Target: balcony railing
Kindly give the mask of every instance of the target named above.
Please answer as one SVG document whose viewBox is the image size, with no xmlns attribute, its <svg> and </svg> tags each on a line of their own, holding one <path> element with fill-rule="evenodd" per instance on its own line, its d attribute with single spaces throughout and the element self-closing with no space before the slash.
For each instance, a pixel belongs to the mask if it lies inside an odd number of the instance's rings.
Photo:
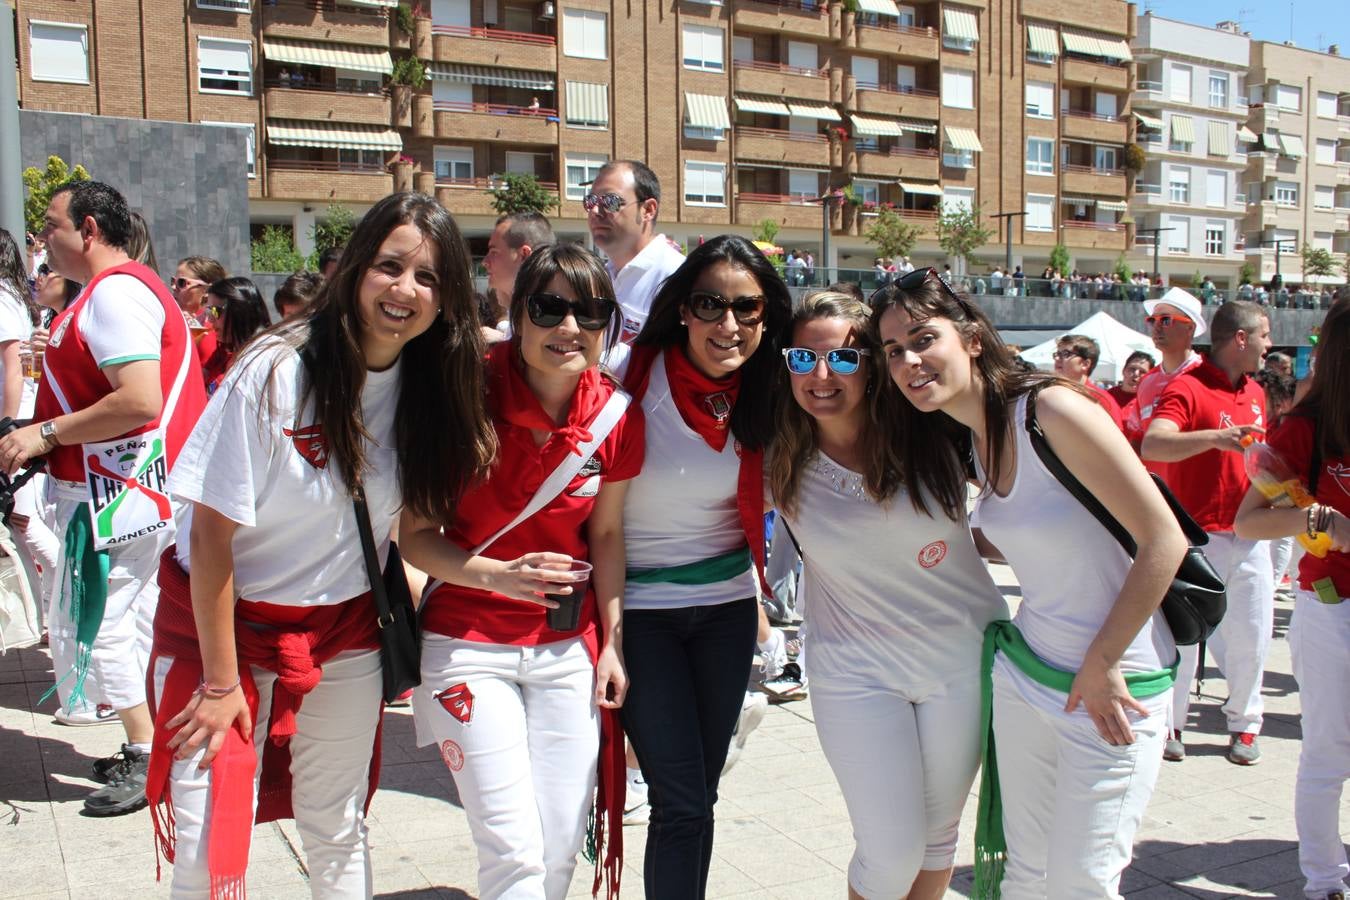
<svg viewBox="0 0 1350 900">
<path fill-rule="evenodd" d="M 819 204 L 819 198 L 802 195 L 791 195 L 768 193 L 740 192 L 736 195 L 736 199 L 742 202 L 749 202 L 803 206 L 814 206 Z"/>
<path fill-rule="evenodd" d="M 1120 176 L 1125 174 L 1125 170 L 1120 168 L 1100 168 L 1094 165 L 1066 164 L 1063 167 L 1064 171 L 1068 172 L 1108 176 Z"/>
<path fill-rule="evenodd" d="M 1067 229 L 1099 231 L 1106 232 L 1120 232 L 1125 230 L 1126 226 L 1120 223 L 1086 221 L 1074 220 L 1067 220 L 1062 222 L 1062 226 Z"/>
<path fill-rule="evenodd" d="M 746 3 L 754 7 L 766 7 L 781 10 L 786 10 L 812 12 L 822 15 L 828 15 L 828 0 L 741 0 L 741 2 Z"/>
<path fill-rule="evenodd" d="M 1161 184 L 1141 182 L 1135 182 L 1135 194 L 1139 194 L 1156 195 L 1162 192 Z"/>
<path fill-rule="evenodd" d="M 889 150 L 889 155 L 896 156 L 927 158 L 936 158 L 940 156 L 940 150 L 933 148 L 913 148 L 897 146 L 892 146 Z"/>
<path fill-rule="evenodd" d="M 881 83 L 859 80 L 855 82 L 857 90 L 865 90 L 902 95 L 920 96 L 936 98 L 940 96 L 939 91 L 915 87 L 910 85 L 903 85 L 891 83 Z"/>
<path fill-rule="evenodd" d="M 816 143 L 828 143 L 828 137 L 824 133 L 796 132 L 786 130 L 736 125 L 735 132 L 738 136 L 767 138 L 794 141 Z"/>
<path fill-rule="evenodd" d="M 364 16 L 372 18 L 387 19 L 387 8 L 382 6 L 378 7 L 346 4 L 339 4 L 331 0 L 269 0 L 264 1 L 262 8 L 303 8 L 326 12 L 339 12 L 356 16 Z"/>
<path fill-rule="evenodd" d="M 899 24 L 898 20 L 887 17 L 871 22 L 859 21 L 857 26 L 884 30 L 923 37 L 929 37 L 936 38 L 939 34 L 934 26 L 906 25 Z"/>
<path fill-rule="evenodd" d="M 354 162 L 275 159 L 269 157 L 267 161 L 268 168 L 273 171 L 311 171 L 316 172 L 373 175 L 387 174 L 388 169 L 383 165 Z"/>
<path fill-rule="evenodd" d="M 773 73 L 799 75 L 809 77 L 816 77 L 827 78 L 829 74 L 828 68 L 814 68 L 795 66 L 777 62 L 749 60 L 733 60 L 733 67 Z"/>
<path fill-rule="evenodd" d="M 437 35 L 458 36 L 515 43 L 530 44 L 542 46 L 553 46 L 557 44 L 554 36 L 503 30 L 494 28 L 439 25 L 432 25 L 432 34 Z"/>
<path fill-rule="evenodd" d="M 436 188 L 446 188 L 470 190 L 474 189 L 487 190 L 504 186 L 504 182 L 488 177 L 454 178 L 437 175 L 435 183 Z M 556 192 L 558 187 L 557 183 L 540 181 L 539 186 L 546 190 Z"/>
<path fill-rule="evenodd" d="M 1061 108 L 1061 114 L 1065 116 L 1088 119 L 1096 121 L 1114 123 L 1124 121 L 1124 117 L 1115 115 L 1110 116 L 1096 113 L 1090 110 L 1081 110 L 1065 108 Z"/>
<path fill-rule="evenodd" d="M 264 87 L 271 89 L 282 89 L 322 93 L 337 93 L 345 95 L 373 96 L 388 96 L 389 90 L 385 87 L 373 92 L 352 86 L 342 86 L 294 76 L 288 78 L 274 78 L 263 80 Z"/>
<path fill-rule="evenodd" d="M 523 116 L 556 120 L 559 112 L 554 108 L 524 106 L 466 101 L 433 101 L 433 109 L 437 111 L 456 111 L 496 115 Z"/>
</svg>

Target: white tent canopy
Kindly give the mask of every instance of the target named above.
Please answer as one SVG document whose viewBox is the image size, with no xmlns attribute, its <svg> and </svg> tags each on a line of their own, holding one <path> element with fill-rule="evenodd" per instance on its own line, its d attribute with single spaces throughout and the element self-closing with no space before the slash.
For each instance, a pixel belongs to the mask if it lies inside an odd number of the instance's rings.
<svg viewBox="0 0 1350 900">
<path fill-rule="evenodd" d="M 1100 348 L 1100 357 L 1091 378 L 1094 382 L 1118 382 L 1125 361 L 1132 352 L 1141 350 L 1150 354 L 1156 361 L 1161 357 L 1150 336 L 1131 329 L 1105 312 L 1098 312 L 1065 333 L 1085 335 L 1096 340 Z M 1053 370 L 1054 355 L 1058 336 L 1023 351 L 1021 356 L 1042 370 Z"/>
</svg>

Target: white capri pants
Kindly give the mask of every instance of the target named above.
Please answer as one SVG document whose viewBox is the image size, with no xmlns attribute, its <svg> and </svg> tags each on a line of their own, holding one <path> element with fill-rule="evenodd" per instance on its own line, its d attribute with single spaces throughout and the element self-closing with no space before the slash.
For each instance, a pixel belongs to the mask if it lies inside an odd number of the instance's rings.
<svg viewBox="0 0 1350 900">
<path fill-rule="evenodd" d="M 1231 533 L 1209 533 L 1209 543 L 1203 548 L 1206 556 L 1227 586 L 1227 610 L 1221 623 L 1208 640 L 1207 646 L 1227 682 L 1229 695 L 1222 707 L 1230 733 L 1260 733 L 1263 716 L 1263 700 L 1261 696 L 1264 668 L 1273 630 L 1274 586 L 1269 541 L 1242 540 Z M 1173 696 L 1170 728 L 1177 731 L 1184 730 L 1190 702 L 1190 691 L 1198 660 L 1198 644 L 1179 647 L 1180 661 Z"/>
<path fill-rule="evenodd" d="M 1343 890 L 1350 870 L 1338 820 L 1344 783 L 1350 776 L 1350 690 L 1350 599 L 1335 605 L 1320 603 L 1315 594 L 1299 588 L 1289 638 L 1294 673 L 1299 686 L 1302 714 L 1302 740 L 1295 790 L 1295 817 L 1299 843 L 1299 863 L 1305 879 L 1307 896 L 1325 897 L 1330 891 Z"/>
<path fill-rule="evenodd" d="M 1165 693 L 1140 701 L 1152 712 L 1146 717 L 1126 710 L 1136 740 L 1128 746 L 1113 746 L 1103 739 L 1081 704 L 1073 713 L 1064 713 L 1065 695 L 1035 683 L 999 655 L 994 670 L 993 722 L 1008 855 L 1001 895 L 1003 900 L 1120 898 L 1118 882 L 1131 860 L 1133 840 L 1155 785 L 1161 762 L 1168 697 Z"/>
<path fill-rule="evenodd" d="M 413 693 L 419 745 L 435 742 L 453 776 L 478 852 L 481 900 L 562 900 L 567 896 L 593 801 L 599 748 L 599 715 L 594 700 L 594 666 L 581 637 L 534 646 L 488 644 L 427 633 L 423 634 L 422 683 Z"/>
<path fill-rule="evenodd" d="M 297 717 L 297 732 L 290 740 L 293 813 L 304 851 L 312 897 L 316 900 L 361 900 L 372 897 L 372 874 L 364 813 L 374 739 L 380 715 L 383 678 L 379 650 L 345 651 L 323 664 L 321 682 L 303 698 Z M 173 761 L 170 775 L 176 832 L 176 851 L 171 890 L 173 900 L 206 900 L 210 895 L 210 880 L 207 864 L 211 771 L 197 769 L 205 747 L 188 759 Z M 254 666 L 250 668 L 259 692 L 259 713 L 252 732 L 259 755 L 268 730 L 275 673 Z M 153 673 L 156 698 L 160 697 L 173 659 L 159 657 Z M 255 775 L 253 802 L 256 811 L 257 779 Z"/>
<path fill-rule="evenodd" d="M 907 896 L 920 870 L 944 870 L 951 867 L 957 843 L 959 819 L 980 762 L 980 704 L 978 672 L 915 690 L 897 690 L 811 673 L 811 686 L 816 728 L 820 743 L 845 799 L 856 845 L 848 870 L 848 881 L 853 890 L 865 898 L 893 898 Z"/>
<path fill-rule="evenodd" d="M 109 586 L 103 619 L 93 650 L 84 694 L 90 703 L 107 703 L 120 712 L 146 702 L 146 674 L 153 641 L 153 622 L 159 596 L 158 575 L 161 554 L 173 540 L 171 527 L 137 541 L 109 550 Z M 69 708 L 74 676 L 67 677 L 74 669 L 76 653 L 76 625 L 70 614 L 70 589 L 64 559 L 65 528 L 84 498 L 73 499 L 67 482 L 59 482 L 55 518 L 60 530 L 61 560 L 55 573 L 49 631 L 54 671 L 62 707 Z"/>
</svg>

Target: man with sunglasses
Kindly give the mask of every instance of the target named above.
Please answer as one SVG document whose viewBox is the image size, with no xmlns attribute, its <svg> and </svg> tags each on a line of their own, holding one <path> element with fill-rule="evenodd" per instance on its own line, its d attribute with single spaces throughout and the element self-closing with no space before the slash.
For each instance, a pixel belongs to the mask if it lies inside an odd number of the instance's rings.
<svg viewBox="0 0 1350 900">
<path fill-rule="evenodd" d="M 621 340 L 627 344 L 636 337 L 647 318 L 652 301 L 664 280 L 684 263 L 684 257 L 663 234 L 656 233 L 656 224 L 661 192 L 659 180 L 649 167 L 637 160 L 615 160 L 601 168 L 583 201 L 590 232 L 595 243 L 607 256 L 607 266 L 623 316 Z"/>
<path fill-rule="evenodd" d="M 1056 351 L 1053 355 L 1056 374 L 1082 385 L 1092 391 L 1099 403 L 1108 413 L 1118 428 L 1124 429 L 1120 407 L 1112 395 L 1090 379 L 1100 357 L 1100 348 L 1096 340 L 1086 335 L 1068 334 L 1058 339 Z"/>
<path fill-rule="evenodd" d="M 1154 344 L 1160 353 L 1161 362 L 1140 380 L 1136 393 L 1136 413 L 1126 420 L 1126 432 L 1137 450 L 1152 419 L 1156 403 L 1168 385 L 1175 379 L 1201 362 L 1201 358 L 1192 348 L 1193 339 L 1204 334 L 1207 326 L 1202 314 L 1199 300 L 1181 288 L 1172 287 L 1161 298 L 1144 301 L 1146 324 Z M 1145 459 L 1146 468 L 1167 479 L 1167 467 L 1165 463 Z"/>
</svg>

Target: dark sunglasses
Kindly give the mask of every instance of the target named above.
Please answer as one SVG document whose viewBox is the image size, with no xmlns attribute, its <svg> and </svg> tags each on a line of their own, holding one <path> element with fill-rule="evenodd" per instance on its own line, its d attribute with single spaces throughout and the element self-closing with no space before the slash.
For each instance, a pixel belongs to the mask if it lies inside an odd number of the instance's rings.
<svg viewBox="0 0 1350 900">
<path fill-rule="evenodd" d="M 711 291 L 695 291 L 690 294 L 688 306 L 695 317 L 704 322 L 712 323 L 723 319 L 729 308 L 738 324 L 749 326 L 756 325 L 762 321 L 767 299 L 762 295 L 747 295 L 729 299 Z"/>
<path fill-rule="evenodd" d="M 852 375 L 858 371 L 862 363 L 862 357 L 870 355 L 870 350 L 856 348 L 836 348 L 823 354 L 828 370 L 840 375 Z M 782 351 L 787 367 L 791 374 L 801 376 L 809 375 L 815 370 L 822 354 L 809 348 L 791 347 Z"/>
<path fill-rule="evenodd" d="M 1162 315 L 1150 315 L 1145 317 L 1145 323 L 1150 327 L 1158 325 L 1164 328 L 1170 328 L 1174 322 L 1179 323 L 1191 323 L 1194 321 L 1187 316 L 1164 314 Z"/>
<path fill-rule="evenodd" d="M 874 291 L 868 303 L 875 307 L 879 296 L 885 291 L 893 291 L 897 289 L 907 292 L 915 290 L 931 278 L 947 296 L 952 299 L 969 319 L 975 320 L 974 308 L 956 292 L 950 286 L 933 267 L 915 270 Z"/>
<path fill-rule="evenodd" d="M 613 214 L 622 209 L 628 202 L 622 196 L 612 193 L 600 195 L 593 193 L 587 193 L 582 200 L 583 209 L 589 214 L 598 210 L 606 214 Z"/>
<path fill-rule="evenodd" d="M 205 307 L 205 310 L 211 319 L 216 320 L 220 320 L 223 316 L 226 308 L 222 305 L 214 304 Z"/>
<path fill-rule="evenodd" d="M 526 310 L 531 323 L 542 328 L 551 328 L 557 326 L 569 315 L 573 316 L 578 327 L 588 331 L 601 331 L 609 325 L 616 308 L 615 300 L 594 297 L 575 300 L 569 300 L 552 293 L 535 293 L 526 298 Z"/>
</svg>

